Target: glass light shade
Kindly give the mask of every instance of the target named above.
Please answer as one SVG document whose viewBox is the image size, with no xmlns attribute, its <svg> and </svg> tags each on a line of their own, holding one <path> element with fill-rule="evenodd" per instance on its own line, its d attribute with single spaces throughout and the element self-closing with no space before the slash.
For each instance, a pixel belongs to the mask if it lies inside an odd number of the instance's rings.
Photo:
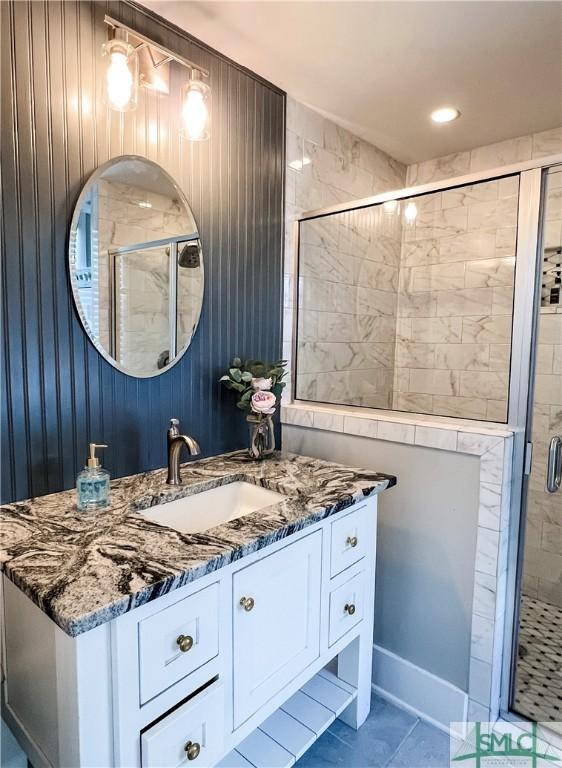
<svg viewBox="0 0 562 768">
<path fill-rule="evenodd" d="M 191 141 L 201 141 L 209 139 L 210 135 L 211 99 L 211 88 L 199 78 L 197 71 L 193 70 L 191 79 L 183 86 L 181 96 L 181 135 Z"/>
<path fill-rule="evenodd" d="M 136 108 L 138 95 L 138 56 L 134 48 L 125 41 L 118 39 L 113 39 L 103 46 L 102 52 L 107 61 L 104 84 L 105 101 L 111 109 L 121 112 L 131 111 Z"/>
</svg>

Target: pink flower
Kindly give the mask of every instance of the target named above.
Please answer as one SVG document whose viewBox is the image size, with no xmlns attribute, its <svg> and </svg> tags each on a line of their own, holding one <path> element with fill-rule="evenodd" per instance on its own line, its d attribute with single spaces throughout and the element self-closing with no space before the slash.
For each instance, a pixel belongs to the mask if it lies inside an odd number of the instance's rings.
<svg viewBox="0 0 562 768">
<path fill-rule="evenodd" d="M 268 415 L 275 413 L 276 398 L 273 393 L 266 391 L 258 391 L 251 397 L 251 407 L 254 413 Z"/>
<path fill-rule="evenodd" d="M 252 378 L 251 384 L 254 390 L 258 391 L 263 390 L 270 390 L 272 386 L 272 378 L 266 378 L 260 377 L 262 378 Z"/>
</svg>

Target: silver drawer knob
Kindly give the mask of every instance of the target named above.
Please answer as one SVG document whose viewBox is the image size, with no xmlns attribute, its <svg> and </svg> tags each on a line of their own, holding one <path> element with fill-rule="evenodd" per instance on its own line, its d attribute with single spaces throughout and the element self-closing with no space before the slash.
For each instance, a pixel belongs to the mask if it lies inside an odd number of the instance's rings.
<svg viewBox="0 0 562 768">
<path fill-rule="evenodd" d="M 242 597 L 240 600 L 240 604 L 244 609 L 244 610 L 248 612 L 252 610 L 254 608 L 255 602 L 253 598 L 251 597 Z"/>
<path fill-rule="evenodd" d="M 346 604 L 344 607 L 344 611 L 350 615 L 350 616 L 354 614 L 356 609 L 355 605 L 353 604 Z"/>
<path fill-rule="evenodd" d="M 358 542 L 358 538 L 355 536 L 349 536 L 346 541 L 347 542 L 345 543 L 351 547 L 356 547 Z"/>
</svg>

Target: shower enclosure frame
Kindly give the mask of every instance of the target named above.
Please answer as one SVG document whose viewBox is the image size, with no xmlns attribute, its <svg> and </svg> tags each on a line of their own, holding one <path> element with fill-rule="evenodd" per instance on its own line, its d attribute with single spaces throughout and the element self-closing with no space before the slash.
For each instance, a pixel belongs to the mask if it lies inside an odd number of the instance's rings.
<svg viewBox="0 0 562 768">
<path fill-rule="evenodd" d="M 304 212 L 293 223 L 293 263 L 291 372 L 291 402 L 297 401 L 296 395 L 299 295 L 299 268 L 300 224 L 305 221 L 373 206 L 395 200 L 400 200 L 515 175 L 519 176 L 517 231 L 507 422 L 495 422 L 465 419 L 470 422 L 484 425 L 500 424 L 513 432 L 512 478 L 510 500 L 510 520 L 508 536 L 508 559 L 501 682 L 497 707 L 500 718 L 520 722 L 524 717 L 510 710 L 515 664 L 514 654 L 516 649 L 524 535 L 525 505 L 524 490 L 531 466 L 532 444 L 528 441 L 533 392 L 533 377 L 535 368 L 537 319 L 540 302 L 540 281 L 542 257 L 540 228 L 545 176 L 549 168 L 562 164 L 562 153 L 415 186 L 407 187 L 344 203 Z M 398 413 L 403 418 L 407 418 L 408 412 L 383 409 L 386 414 Z M 416 414 L 411 414 L 431 418 L 429 414 Z M 310 401 L 297 399 L 304 404 Z"/>
</svg>

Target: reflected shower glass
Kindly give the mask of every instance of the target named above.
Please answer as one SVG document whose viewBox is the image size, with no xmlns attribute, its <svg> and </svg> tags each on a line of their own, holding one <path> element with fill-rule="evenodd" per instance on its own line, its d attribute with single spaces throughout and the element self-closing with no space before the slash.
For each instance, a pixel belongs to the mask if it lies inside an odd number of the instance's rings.
<svg viewBox="0 0 562 768">
<path fill-rule="evenodd" d="M 519 181 L 519 176 L 511 176 L 303 220 L 299 227 L 299 293 L 295 395 L 296 399 L 501 422 L 507 421 Z"/>
</svg>

